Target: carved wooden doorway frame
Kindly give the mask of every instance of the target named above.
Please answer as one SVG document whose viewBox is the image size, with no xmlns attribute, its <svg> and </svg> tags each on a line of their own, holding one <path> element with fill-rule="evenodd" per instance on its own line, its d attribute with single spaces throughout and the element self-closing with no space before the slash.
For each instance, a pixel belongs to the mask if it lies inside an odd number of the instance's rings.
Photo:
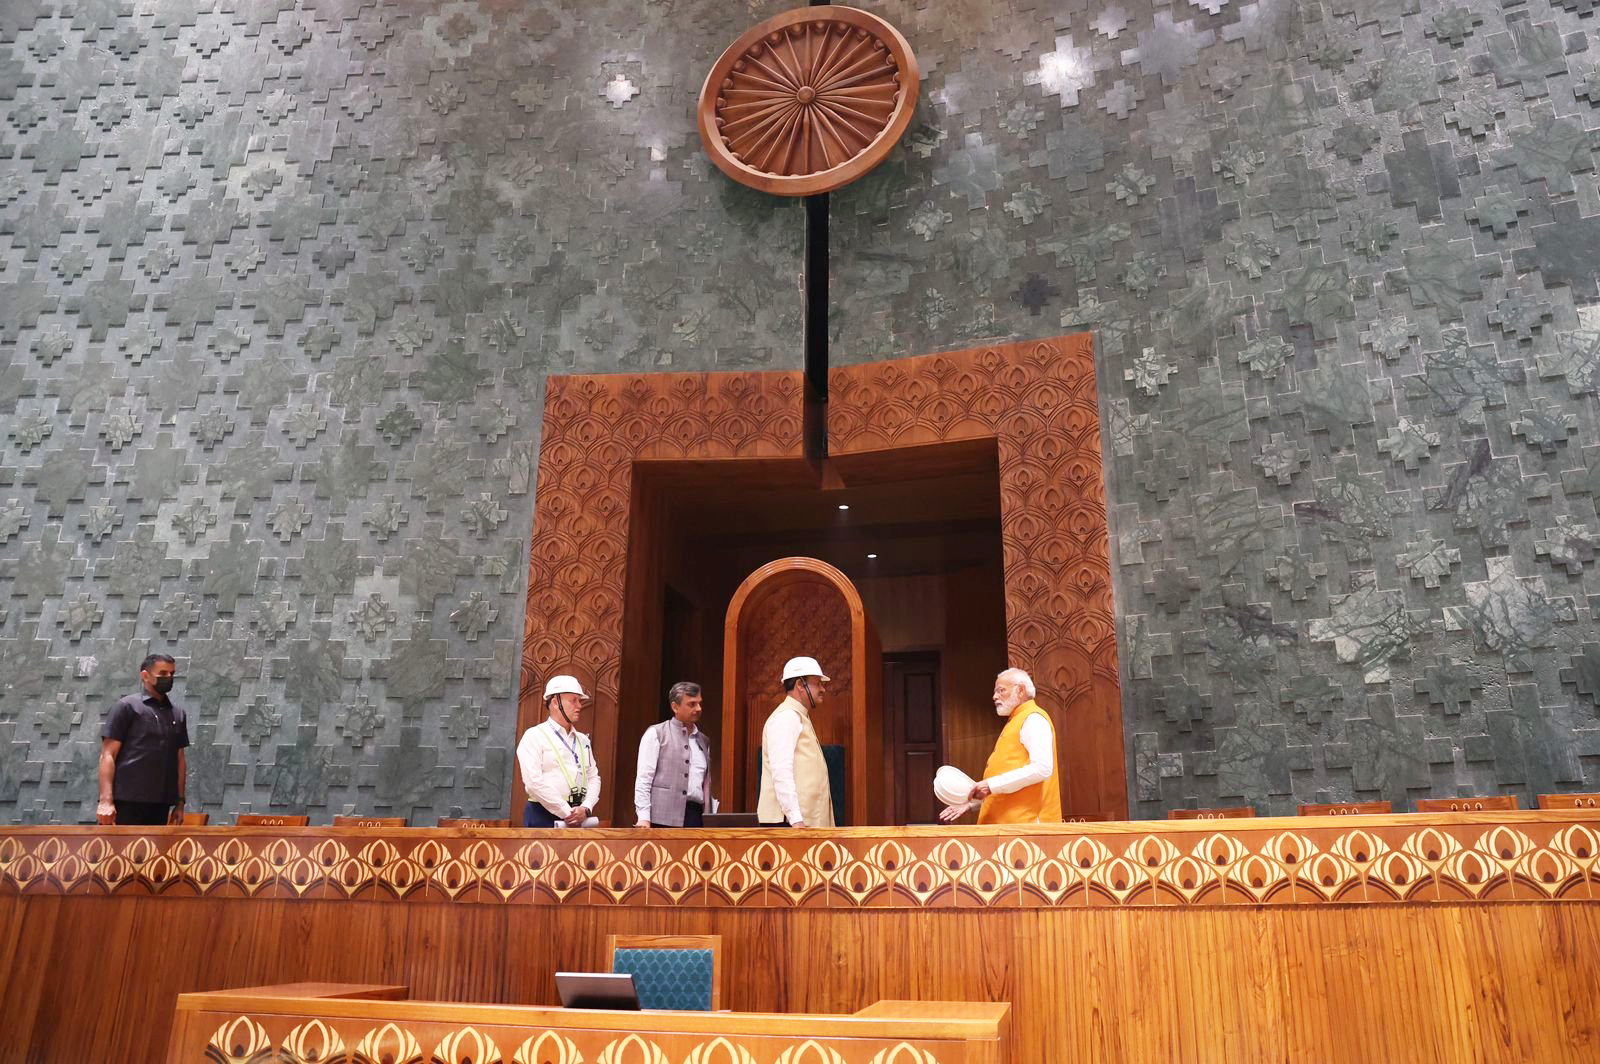
<svg viewBox="0 0 1600 1064">
<path fill-rule="evenodd" d="M 1128 799 L 1098 402 L 1091 335 L 1073 335 L 833 369 L 827 421 L 830 460 L 843 474 L 891 461 L 896 449 L 966 441 L 993 440 L 999 455 L 1008 663 L 1029 669 L 1056 724 L 1064 804 L 1069 813 L 1126 817 Z M 661 692 L 632 692 L 624 672 L 625 612 L 635 465 L 656 460 L 714 463 L 802 458 L 802 376 L 800 372 L 550 376 L 546 395 L 525 621 L 517 734 L 542 719 L 539 691 L 551 672 L 574 671 L 595 693 L 596 752 L 610 795 L 632 778 L 618 758 L 638 737 L 615 735 L 620 697 L 659 699 Z M 514 777 L 509 810 L 518 819 L 524 802 L 520 780 Z"/>
</svg>

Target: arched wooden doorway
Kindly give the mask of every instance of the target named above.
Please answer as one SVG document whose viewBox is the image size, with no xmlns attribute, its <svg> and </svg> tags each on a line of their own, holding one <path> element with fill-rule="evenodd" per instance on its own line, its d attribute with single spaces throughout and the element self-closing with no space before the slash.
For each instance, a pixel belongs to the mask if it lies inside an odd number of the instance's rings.
<svg viewBox="0 0 1600 1064">
<path fill-rule="evenodd" d="M 887 822 L 887 775 L 874 769 L 883 762 L 881 709 L 882 655 L 878 637 L 854 584 L 837 568 L 814 558 L 790 557 L 767 563 L 744 580 L 730 601 L 725 624 L 721 792 L 729 806 L 755 809 L 758 783 L 756 756 L 766 715 L 784 698 L 780 670 L 789 656 L 814 655 L 832 680 L 829 697 L 811 717 L 821 743 L 845 746 L 848 810 L 835 810 L 840 822 L 857 825 Z"/>
</svg>

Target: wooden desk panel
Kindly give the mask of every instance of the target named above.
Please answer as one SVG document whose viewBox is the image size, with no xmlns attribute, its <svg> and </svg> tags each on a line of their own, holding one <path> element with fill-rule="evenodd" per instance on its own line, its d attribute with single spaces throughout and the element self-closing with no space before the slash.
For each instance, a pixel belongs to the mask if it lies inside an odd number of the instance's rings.
<svg viewBox="0 0 1600 1064">
<path fill-rule="evenodd" d="M 782 1062 L 818 1061 L 833 1064 L 1006 1064 L 1007 1003 L 880 1002 L 878 1008 L 849 1015 L 658 1011 L 630 1012 L 399 1000 L 361 1000 L 328 995 L 295 997 L 291 986 L 180 995 L 167 1059 L 173 1064 L 203 1060 L 274 1060 L 289 1064 L 311 1064 L 350 1053 L 356 1060 L 447 1061 L 451 1064 L 565 1064 L 590 1061 L 666 1064 L 677 1061 Z"/>
</svg>

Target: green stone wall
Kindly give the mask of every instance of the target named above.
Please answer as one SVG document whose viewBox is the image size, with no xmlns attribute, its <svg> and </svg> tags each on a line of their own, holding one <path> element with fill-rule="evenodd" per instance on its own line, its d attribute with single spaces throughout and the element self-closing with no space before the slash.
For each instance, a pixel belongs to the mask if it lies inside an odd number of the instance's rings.
<svg viewBox="0 0 1600 1064">
<path fill-rule="evenodd" d="M 521 609 L 545 374 L 800 366 L 802 210 L 732 185 L 700 156 L 692 112 L 704 70 L 742 29 L 787 5 L 720 0 L 574 4 L 9 0 L 0 14 L 0 820 L 86 820 L 100 717 L 150 648 L 175 654 L 193 719 L 192 793 L 205 810 L 402 813 L 416 821 L 502 809 L 510 784 Z M 904 31 L 926 71 L 917 122 L 885 166 L 832 198 L 832 358 L 838 364 L 1092 328 L 1098 337 L 1133 809 L 1254 801 L 1265 813 L 1316 800 L 1600 789 L 1600 635 L 1596 635 L 1600 201 L 1592 150 L 1600 118 L 1600 56 L 1591 0 L 1422 5 L 1415 0 L 1178 0 L 1163 4 L 865 3 Z"/>
<path fill-rule="evenodd" d="M 1600 357 L 1600 197 L 1592 152 L 1600 122 L 1600 37 L 1592 0 L 1421 3 L 1416 0 L 1179 0 L 1152 4 L 865 3 L 904 30 L 928 71 L 919 118 L 897 160 L 832 200 L 837 287 L 835 358 L 854 360 L 1085 329 L 1097 331 L 1132 810 L 1153 817 L 1174 806 L 1255 804 L 1262 813 L 1292 813 L 1297 802 L 1437 796 L 1600 789 L 1600 635 L 1595 629 Z"/>
<path fill-rule="evenodd" d="M 177 696 L 191 711 L 191 805 L 213 812 L 292 810 L 402 814 L 417 822 L 504 810 L 511 785 L 523 602 L 545 376 L 551 372 L 798 367 L 803 211 L 731 185 L 699 153 L 692 104 L 706 66 L 750 21 L 781 9 L 763 4 L 145 3 L 7 1 L 0 12 L 0 544 L 0 820 L 90 820 L 100 720 L 110 701 L 136 686 L 137 662 L 151 649 L 179 658 Z"/>
</svg>

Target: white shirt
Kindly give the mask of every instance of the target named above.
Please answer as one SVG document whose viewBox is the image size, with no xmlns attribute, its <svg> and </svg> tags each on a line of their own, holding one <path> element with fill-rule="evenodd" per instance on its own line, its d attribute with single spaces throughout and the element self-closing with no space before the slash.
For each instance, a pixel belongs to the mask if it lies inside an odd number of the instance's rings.
<svg viewBox="0 0 1600 1064">
<path fill-rule="evenodd" d="M 804 821 L 794 777 L 794 759 L 796 747 L 805 725 L 800 712 L 792 710 L 785 713 L 775 713 L 766 724 L 764 731 L 765 753 L 771 767 L 775 795 L 788 822 L 792 824 Z"/>
<path fill-rule="evenodd" d="M 548 720 L 525 731 L 517 747 L 517 757 L 528 801 L 537 802 L 558 819 L 563 819 L 571 814 L 574 808 L 568 801 L 571 790 L 580 786 L 584 792 L 581 804 L 593 812 L 600 797 L 601 781 L 589 736 L 575 729 L 569 731 Z"/>
<path fill-rule="evenodd" d="M 635 789 L 635 808 L 638 821 L 651 822 L 650 794 L 659 758 L 660 742 L 653 727 L 645 730 L 640 742 Z M 698 733 L 695 724 L 687 728 L 690 765 L 685 791 L 686 800 L 702 802 L 705 777 L 708 767 L 705 753 L 692 738 Z M 672 725 L 683 728 L 675 719 Z"/>
<path fill-rule="evenodd" d="M 1019 733 L 1020 740 L 1029 756 L 1029 765 L 996 775 L 986 781 L 993 793 L 1008 794 L 1042 782 L 1050 777 L 1054 770 L 1054 743 L 1053 730 L 1047 717 L 1042 714 L 1034 714 L 1024 721 Z"/>
</svg>

